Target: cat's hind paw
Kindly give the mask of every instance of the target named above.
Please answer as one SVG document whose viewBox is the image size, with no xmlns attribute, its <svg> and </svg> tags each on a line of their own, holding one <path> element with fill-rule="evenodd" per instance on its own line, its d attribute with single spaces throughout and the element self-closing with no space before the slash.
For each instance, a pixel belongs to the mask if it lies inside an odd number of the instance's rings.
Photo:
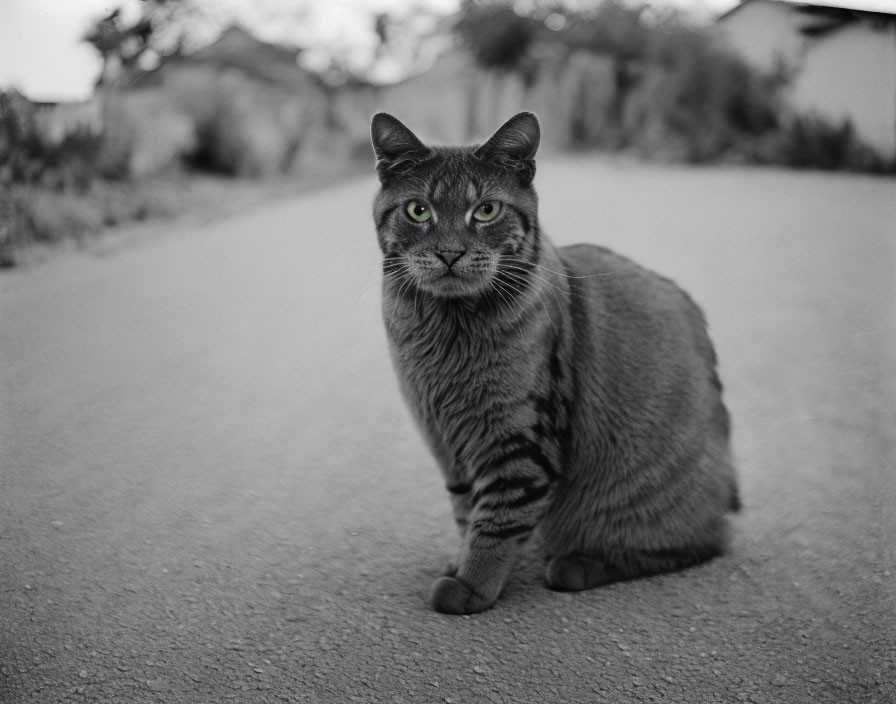
<svg viewBox="0 0 896 704">
<path fill-rule="evenodd" d="M 603 561 L 578 555 L 566 555 L 553 558 L 547 563 L 546 574 L 546 580 L 549 588 L 560 591 L 581 591 L 620 580 L 620 575 L 608 569 Z"/>
<path fill-rule="evenodd" d="M 430 606 L 439 613 L 460 615 L 478 613 L 491 607 L 497 599 L 488 599 L 478 594 L 474 589 L 464 582 L 452 576 L 443 576 L 436 580 L 433 585 L 430 596 Z"/>
</svg>

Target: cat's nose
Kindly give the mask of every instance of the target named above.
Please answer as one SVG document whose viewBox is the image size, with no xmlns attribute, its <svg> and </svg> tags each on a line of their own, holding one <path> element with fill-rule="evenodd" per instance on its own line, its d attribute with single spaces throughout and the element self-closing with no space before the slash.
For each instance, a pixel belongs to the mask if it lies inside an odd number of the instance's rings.
<svg viewBox="0 0 896 704">
<path fill-rule="evenodd" d="M 454 263 L 466 253 L 466 250 L 457 251 L 455 250 L 440 250 L 435 253 L 436 257 L 440 259 L 450 269 Z"/>
</svg>

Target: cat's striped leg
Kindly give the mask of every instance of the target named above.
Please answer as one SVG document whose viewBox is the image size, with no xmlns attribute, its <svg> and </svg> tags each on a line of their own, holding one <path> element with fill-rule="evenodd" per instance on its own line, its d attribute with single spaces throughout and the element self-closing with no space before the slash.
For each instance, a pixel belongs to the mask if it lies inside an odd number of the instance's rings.
<svg viewBox="0 0 896 704">
<path fill-rule="evenodd" d="M 463 483 L 448 484 L 447 488 L 451 496 L 452 510 L 457 528 L 459 532 L 461 540 L 465 539 L 470 521 L 470 517 L 473 507 L 471 498 L 472 496 L 472 485 Z M 456 575 L 458 568 L 458 562 L 450 562 L 446 567 L 443 574 L 448 576 L 452 576 Z"/>
<path fill-rule="evenodd" d="M 552 483 L 550 466 L 541 449 L 530 440 L 518 436 L 504 444 L 510 447 L 488 465 L 488 469 L 476 477 L 470 499 L 473 507 L 456 574 L 442 577 L 434 584 L 430 601 L 433 608 L 441 613 L 464 614 L 475 613 L 491 607 L 499 596 L 520 550 L 537 525 L 547 505 Z"/>
<path fill-rule="evenodd" d="M 461 538 L 465 538 L 469 525 L 471 512 L 473 508 L 472 497 L 472 485 L 461 483 L 450 484 L 447 488 L 451 496 L 452 510 L 456 525 L 457 525 Z"/>
</svg>

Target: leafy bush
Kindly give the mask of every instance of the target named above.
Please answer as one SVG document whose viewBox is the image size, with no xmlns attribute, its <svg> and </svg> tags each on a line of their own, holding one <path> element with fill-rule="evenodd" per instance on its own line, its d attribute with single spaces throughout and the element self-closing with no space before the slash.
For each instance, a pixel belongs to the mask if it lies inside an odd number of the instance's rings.
<svg viewBox="0 0 896 704">
<path fill-rule="evenodd" d="M 40 183 L 46 187 L 72 191 L 85 191 L 99 175 L 99 155 L 102 141 L 100 135 L 86 127 L 76 127 L 56 140 L 40 127 L 35 106 L 26 99 L 15 92 L 0 93 L 0 183 Z"/>
<path fill-rule="evenodd" d="M 869 173 L 893 173 L 896 169 L 896 163 L 888 163 L 873 149 L 857 138 L 849 121 L 834 124 L 817 116 L 792 116 L 780 129 L 739 144 L 727 155 L 736 162 L 752 164 L 782 165 L 794 168 L 832 170 L 844 170 Z"/>
<path fill-rule="evenodd" d="M 42 166 L 41 182 L 44 186 L 70 192 L 85 192 L 101 174 L 101 163 L 100 156 L 103 140 L 102 136 L 84 128 L 79 128 L 67 134 L 56 144 L 45 144 L 38 157 Z"/>
<path fill-rule="evenodd" d="M 572 89 L 555 93 L 558 100 L 544 102 L 554 124 L 565 125 L 567 133 L 559 142 L 568 146 L 634 150 L 644 157 L 686 162 L 737 161 L 752 163 L 775 163 L 798 168 L 844 169 L 879 171 L 896 166 L 883 163 L 873 150 L 859 143 L 849 124 L 832 125 L 816 117 L 792 117 L 782 93 L 788 76 L 779 69 L 765 76 L 718 44 L 709 30 L 689 26 L 675 13 L 646 15 L 644 7 L 624 6 L 608 0 L 593 8 L 571 9 L 562 3 L 530 2 L 528 15 L 518 15 L 520 4 L 507 1 L 466 0 L 454 28 L 481 68 L 512 71 L 530 88 L 534 76 L 541 81 L 559 81 Z M 533 69 L 560 56 L 557 73 Z"/>
<path fill-rule="evenodd" d="M 16 262 L 15 254 L 25 246 L 33 244 L 57 244 L 71 239 L 80 244 L 102 232 L 104 228 L 147 219 L 172 216 L 186 209 L 192 196 L 176 182 L 169 180 L 153 180 L 136 183 L 118 184 L 98 180 L 87 192 L 77 194 L 50 189 L 40 186 L 16 184 L 0 191 L 0 266 L 13 266 Z"/>
<path fill-rule="evenodd" d="M 475 2 L 466 2 L 454 29 L 482 67 L 490 69 L 512 69 L 520 67 L 540 29 L 540 23 L 533 18 L 522 16 L 516 13 L 510 4 L 483 5 Z"/>
<path fill-rule="evenodd" d="M 577 11 L 563 10 L 550 10 L 554 14 L 564 15 L 565 22 L 562 29 L 542 35 L 573 49 L 582 49 L 599 54 L 611 54 L 622 59 L 636 59 L 644 55 L 652 32 L 642 21 L 643 8 L 624 6 L 610 0 L 605 0 L 592 9 L 582 9 Z"/>
<path fill-rule="evenodd" d="M 100 207 L 89 199 L 81 196 L 33 187 L 19 187 L 11 191 L 13 214 L 13 228 L 12 239 L 16 244 L 31 241 L 50 243 L 57 243 L 69 238 L 80 240 L 97 233 L 103 228 L 103 215 Z"/>
<path fill-rule="evenodd" d="M 740 141 L 777 129 L 780 104 L 776 85 L 755 73 L 738 58 L 720 49 L 704 33 L 679 26 L 671 26 L 655 30 L 650 36 L 642 74 L 631 90 L 623 110 L 623 129 L 627 142 L 643 153 L 693 162 L 704 162 L 719 158 Z"/>
<path fill-rule="evenodd" d="M 784 131 L 780 152 L 784 165 L 796 168 L 817 168 L 829 170 L 885 171 L 885 164 L 873 151 L 858 140 L 849 121 L 845 121 L 838 125 L 832 124 L 816 116 L 801 116 L 790 122 Z"/>
<path fill-rule="evenodd" d="M 5 184 L 30 180 L 34 177 L 36 156 L 40 149 L 35 117 L 35 108 L 29 101 L 15 91 L 4 92 L 0 91 L 0 184 Z"/>
</svg>

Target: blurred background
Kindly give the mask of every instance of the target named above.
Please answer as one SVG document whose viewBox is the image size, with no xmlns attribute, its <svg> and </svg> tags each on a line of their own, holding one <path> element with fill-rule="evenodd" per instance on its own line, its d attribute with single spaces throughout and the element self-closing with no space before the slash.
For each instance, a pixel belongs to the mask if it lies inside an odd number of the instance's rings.
<svg viewBox="0 0 896 704">
<path fill-rule="evenodd" d="M 29 247 L 87 238 L 117 224 L 218 208 L 224 203 L 331 181 L 371 168 L 367 121 L 374 111 L 388 109 L 428 139 L 451 142 L 480 140 L 519 109 L 534 110 L 546 125 L 543 152 L 601 150 L 639 159 L 672 162 L 780 165 L 786 167 L 892 173 L 896 162 L 896 3 L 891 0 L 824 0 L 796 3 L 785 0 L 607 0 L 603 2 L 540 0 L 335 0 L 326 2 L 271 0 L 92 0 L 70 4 L 51 0 L 0 1 L 0 264 L 13 267 Z"/>
</svg>

